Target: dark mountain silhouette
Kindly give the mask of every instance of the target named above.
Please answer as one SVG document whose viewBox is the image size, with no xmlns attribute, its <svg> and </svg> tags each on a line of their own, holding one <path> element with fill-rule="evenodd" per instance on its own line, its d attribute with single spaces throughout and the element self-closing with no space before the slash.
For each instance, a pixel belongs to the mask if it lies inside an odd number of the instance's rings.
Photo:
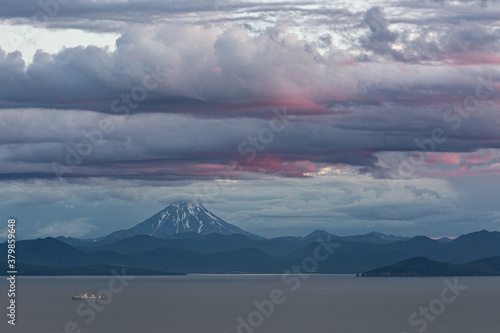
<svg viewBox="0 0 500 333">
<path fill-rule="evenodd" d="M 58 268 L 70 268 L 100 265 L 116 265 L 171 272 L 194 273 L 227 273 L 231 272 L 260 273 L 279 273 L 290 270 L 294 265 L 301 265 L 305 258 L 312 258 L 320 243 L 328 242 L 336 244 L 334 249 L 324 261 L 318 262 L 317 273 L 358 273 L 392 265 L 416 257 L 426 257 L 433 261 L 454 264 L 469 264 L 473 261 L 500 255 L 500 233 L 496 232 L 481 231 L 465 235 L 446 243 L 423 236 L 418 236 L 407 240 L 384 243 L 355 241 L 322 232 L 316 232 L 306 237 L 282 237 L 270 239 L 254 239 L 241 234 L 224 235 L 220 234 L 198 235 L 194 237 L 193 233 L 177 234 L 172 238 L 162 239 L 146 235 L 137 235 L 108 244 L 100 242 L 78 242 L 73 239 L 61 238 L 66 241 L 85 246 L 74 247 L 58 239 L 51 238 L 17 241 L 17 257 L 22 264 Z M 6 252 L 7 244 L 0 244 L 0 250 Z M 478 274 L 483 274 L 484 268 L 478 264 Z M 491 260 L 490 265 L 496 264 Z"/>
<path fill-rule="evenodd" d="M 486 258 L 463 264 L 453 264 L 435 261 L 429 259 L 425 257 L 415 257 L 392 265 L 375 269 L 361 274 L 362 277 L 418 277 L 441 276 L 500 276 L 500 257 L 494 257 Z"/>
<path fill-rule="evenodd" d="M 323 230 L 316 230 L 305 237 L 305 239 L 314 239 L 318 237 L 325 237 L 329 236 L 335 239 L 341 239 L 349 241 L 356 242 L 371 243 L 382 244 L 400 241 L 404 241 L 409 239 L 408 237 L 404 237 L 391 235 L 386 235 L 382 233 L 375 232 L 371 232 L 363 235 L 343 236 L 338 236 L 327 232 Z"/>
<path fill-rule="evenodd" d="M 109 265 L 96 265 L 77 267 L 50 267 L 35 265 L 31 265 L 19 263 L 16 268 L 17 274 L 21 276 L 94 276 L 111 275 L 115 272 L 119 272 L 120 274 L 148 276 L 155 275 L 155 276 L 162 275 L 183 275 L 180 273 L 172 273 L 163 271 L 140 268 L 123 266 Z M 7 267 L 7 262 L 0 262 L 0 267 Z"/>
<path fill-rule="evenodd" d="M 460 264 L 487 257 L 496 256 L 500 256 L 500 232 L 491 232 L 484 230 L 478 232 L 474 232 L 469 234 L 463 235 L 452 241 L 447 243 L 433 251 L 427 252 L 425 255 L 431 259 L 439 261 Z"/>
<path fill-rule="evenodd" d="M 94 261 L 88 254 L 54 238 L 48 237 L 44 239 L 18 241 L 16 245 L 16 259 L 26 264 L 57 267 L 91 265 Z M 2 251 L 7 254 L 7 248 L 6 243 L 2 245 Z"/>
<path fill-rule="evenodd" d="M 243 248 L 256 248 L 264 252 L 273 256 L 282 256 L 312 241 L 308 240 L 296 239 L 295 241 L 279 239 L 274 240 L 262 239 L 263 240 L 252 239 L 240 234 L 225 235 L 217 234 L 211 234 L 202 236 L 195 237 L 167 239 L 161 239 L 146 235 L 137 235 L 114 243 L 95 246 L 84 246 L 79 248 L 88 252 L 94 251 L 99 249 L 104 250 L 109 250 L 123 254 L 127 254 L 167 247 L 171 248 L 184 249 L 206 254 L 235 250 Z"/>
</svg>

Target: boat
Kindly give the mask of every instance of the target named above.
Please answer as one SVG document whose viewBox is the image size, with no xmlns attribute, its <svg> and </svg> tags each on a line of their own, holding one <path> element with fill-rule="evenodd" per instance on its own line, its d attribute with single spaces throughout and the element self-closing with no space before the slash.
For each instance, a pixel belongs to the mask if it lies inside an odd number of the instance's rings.
<svg viewBox="0 0 500 333">
<path fill-rule="evenodd" d="M 90 293 L 91 294 L 84 293 L 82 296 L 79 292 L 77 295 L 73 296 L 72 295 L 72 300 L 99 300 L 104 299 L 104 296 L 102 295 Z"/>
</svg>

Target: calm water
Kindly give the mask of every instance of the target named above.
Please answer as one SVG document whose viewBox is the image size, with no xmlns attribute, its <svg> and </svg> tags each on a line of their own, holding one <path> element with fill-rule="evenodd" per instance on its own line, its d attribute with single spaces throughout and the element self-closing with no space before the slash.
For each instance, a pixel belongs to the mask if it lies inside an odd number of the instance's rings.
<svg viewBox="0 0 500 333">
<path fill-rule="evenodd" d="M 85 302 L 72 301 L 70 297 L 78 292 L 94 292 L 107 287 L 111 277 L 93 277 L 89 278 L 73 277 L 20 277 L 17 282 L 17 326 L 8 325 L 5 309 L 0 332 L 55 333 L 63 332 L 124 333 L 170 332 L 177 333 L 248 333 L 255 332 L 312 333 L 333 332 L 346 333 L 386 333 L 417 332 L 418 328 L 425 332 L 454 333 L 498 333 L 500 328 L 500 278 L 459 278 L 458 283 L 468 288 L 452 301 L 453 293 L 444 293 L 450 304 L 444 303 L 441 299 L 445 278 L 357 278 L 345 275 L 315 275 L 297 285 L 295 280 L 288 284 L 283 283 L 281 275 L 194 275 L 182 277 L 138 277 L 120 292 L 113 294 L 111 302 L 104 306 L 97 304 L 100 313 Z M 429 320 L 420 315 L 414 317 L 414 326 L 410 325 L 409 318 L 411 314 L 432 304 L 437 315 L 428 312 Z M 7 282 L 3 277 L 0 285 L 3 303 L 7 304 Z M 266 301 L 262 313 L 258 312 L 254 301 Z M 276 303 L 272 315 L 269 304 L 272 290 Z M 237 321 L 238 317 L 244 318 L 245 324 Z M 294 292 L 290 287 L 298 287 Z"/>
</svg>

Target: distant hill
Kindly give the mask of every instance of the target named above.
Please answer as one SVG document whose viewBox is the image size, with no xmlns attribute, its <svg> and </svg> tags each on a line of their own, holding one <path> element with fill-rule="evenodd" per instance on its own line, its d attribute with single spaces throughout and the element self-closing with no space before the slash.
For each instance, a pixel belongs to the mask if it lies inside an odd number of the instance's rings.
<svg viewBox="0 0 500 333">
<path fill-rule="evenodd" d="M 125 272 L 125 274 L 130 275 L 144 276 L 183 275 L 182 273 L 174 273 L 156 270 L 132 267 L 108 265 L 97 265 L 78 267 L 50 267 L 34 265 L 29 265 L 21 263 L 17 263 L 17 274 L 20 276 L 99 276 L 112 275 L 114 270 L 121 272 Z M 0 267 L 7 267 L 7 262 L 0 262 Z M 4 269 L 3 272 L 8 271 Z"/>
<path fill-rule="evenodd" d="M 436 240 L 443 243 L 448 243 L 454 240 L 454 238 L 445 237 L 441 237 L 441 238 L 434 239 Z"/>
<path fill-rule="evenodd" d="M 416 236 L 407 240 L 395 242 L 388 244 L 384 244 L 382 247 L 387 250 L 397 250 L 416 256 L 436 250 L 442 247 L 444 243 L 432 239 L 425 236 Z"/>
<path fill-rule="evenodd" d="M 241 234 L 222 235 L 216 233 L 212 234 L 194 237 L 191 234 L 187 234 L 188 238 L 177 238 L 161 239 L 146 235 L 138 235 L 109 244 L 78 247 L 86 252 L 92 252 L 98 250 L 108 250 L 123 254 L 128 254 L 157 249 L 162 248 L 171 248 L 191 250 L 191 251 L 206 254 L 235 250 L 245 248 L 256 248 L 272 256 L 281 256 L 299 248 L 313 240 L 308 241 L 300 239 L 286 241 L 262 239 L 261 240 L 249 238 Z"/>
<path fill-rule="evenodd" d="M 272 267 L 276 258 L 255 248 L 240 248 L 228 251 L 206 254 L 183 249 L 178 249 L 165 247 L 125 254 L 120 254 L 113 251 L 100 249 L 93 252 L 87 252 L 76 249 L 56 239 L 49 238 L 17 242 L 18 258 L 26 265 L 51 267 L 65 273 L 69 268 L 102 265 L 118 265 L 148 269 L 167 272 L 186 273 L 262 273 L 262 267 Z M 6 252 L 6 242 L 0 246 Z"/>
<path fill-rule="evenodd" d="M 80 266 L 91 265 L 95 262 L 87 253 L 54 238 L 48 237 L 43 239 L 29 240 L 18 241 L 16 245 L 16 258 L 24 263 L 29 264 L 44 266 L 62 267 L 65 266 Z M 6 242 L 0 247 L 6 250 L 2 251 L 6 254 L 7 250 Z"/>
<path fill-rule="evenodd" d="M 396 264 L 368 271 L 361 274 L 362 277 L 420 277 L 443 276 L 500 276 L 500 257 L 494 257 L 486 258 L 463 264 L 452 264 L 434 261 L 424 257 L 417 257 L 402 261 Z"/>
<path fill-rule="evenodd" d="M 65 270 L 69 268 L 105 265 L 118 265 L 158 271 L 186 273 L 281 273 L 290 270 L 292 266 L 301 265 L 305 259 L 314 256 L 319 246 L 328 239 L 330 243 L 335 243 L 334 251 L 318 264 L 316 273 L 351 273 L 366 272 L 382 267 L 390 266 L 415 257 L 425 257 L 434 262 L 452 264 L 463 264 L 495 256 L 500 258 L 500 233 L 483 231 L 465 235 L 445 243 L 422 236 L 401 240 L 390 238 L 382 243 L 372 237 L 385 238 L 377 234 L 362 235 L 358 237 L 339 237 L 323 231 L 316 231 L 306 237 L 281 237 L 269 239 L 259 239 L 236 233 L 227 235 L 216 233 L 202 235 L 191 232 L 175 234 L 167 238 L 159 238 L 148 235 L 136 235 L 123 239 L 117 239 L 110 243 L 81 241 L 62 237 L 58 239 L 50 238 L 18 241 L 16 249 L 18 260 L 27 265 L 50 267 Z M 478 266 L 467 266 L 472 270 L 467 273 L 472 274 L 476 268 L 479 275 L 486 273 L 480 261 Z M 0 244 L 0 252 L 7 252 L 7 243 Z M 449 265 L 448 269 L 453 272 L 457 268 Z M 428 274 L 435 274 L 430 265 Z"/>
<path fill-rule="evenodd" d="M 86 239 L 82 240 L 83 239 L 77 239 L 72 237 L 58 236 L 60 237 L 56 237 L 56 239 L 65 243 L 71 246 L 76 247 L 85 246 L 89 246 L 92 242 L 94 240 L 90 239 Z"/>
<path fill-rule="evenodd" d="M 409 237 L 404 237 L 391 235 L 387 235 L 382 233 L 375 232 L 371 232 L 363 235 L 343 236 L 338 236 L 327 232 L 323 230 L 315 230 L 315 231 L 303 238 L 306 239 L 314 239 L 318 237 L 324 237 L 329 236 L 335 239 L 340 239 L 348 241 L 357 242 L 370 243 L 383 244 L 400 241 L 404 241 L 410 239 Z"/>
<path fill-rule="evenodd" d="M 441 247 L 423 254 L 425 256 L 438 261 L 460 264 L 487 257 L 500 256 L 500 232 L 491 232 L 484 230 L 460 236 L 455 240 L 446 243 Z"/>
<path fill-rule="evenodd" d="M 404 237 L 391 235 L 387 235 L 382 233 L 375 232 L 372 232 L 362 235 L 349 236 L 341 237 L 345 240 L 357 242 L 376 243 L 380 244 L 384 244 L 401 241 L 405 241 L 411 239 L 408 237 Z"/>
</svg>

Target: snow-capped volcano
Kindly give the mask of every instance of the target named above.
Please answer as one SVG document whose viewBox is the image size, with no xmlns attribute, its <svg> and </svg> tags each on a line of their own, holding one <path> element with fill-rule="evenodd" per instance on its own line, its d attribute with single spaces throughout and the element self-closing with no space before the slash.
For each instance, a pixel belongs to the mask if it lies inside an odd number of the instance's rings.
<svg viewBox="0 0 500 333">
<path fill-rule="evenodd" d="M 226 235 L 235 234 L 242 234 L 248 237 L 255 238 L 262 238 L 252 234 L 226 222 L 209 211 L 205 207 L 186 202 L 177 202 L 168 206 L 164 209 L 151 217 L 131 228 L 128 230 L 136 234 L 145 234 L 159 238 L 163 238 L 178 234 L 187 233 L 194 233 L 204 235 L 215 233 Z"/>
</svg>

